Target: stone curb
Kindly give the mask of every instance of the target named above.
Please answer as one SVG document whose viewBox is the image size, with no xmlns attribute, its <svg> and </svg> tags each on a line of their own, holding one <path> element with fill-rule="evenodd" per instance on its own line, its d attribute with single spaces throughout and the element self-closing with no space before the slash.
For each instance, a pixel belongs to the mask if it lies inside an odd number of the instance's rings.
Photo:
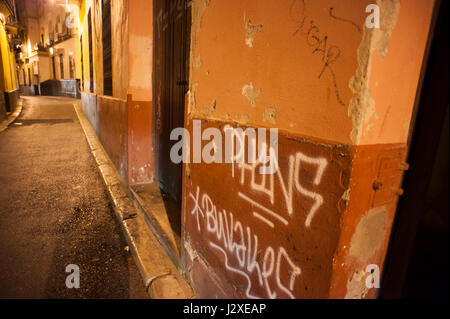
<svg viewBox="0 0 450 319">
<path fill-rule="evenodd" d="M 8 116 L 8 118 L 4 120 L 0 123 L 0 132 L 2 132 L 5 130 L 18 118 L 22 111 L 23 107 L 23 99 L 20 98 L 18 101 L 14 112 Z"/>
<path fill-rule="evenodd" d="M 81 109 L 81 101 L 77 101 L 73 104 L 81 125 L 105 186 L 116 216 L 121 226 L 133 257 L 139 269 L 151 298 L 156 299 L 187 299 L 194 298 L 194 293 L 182 276 L 168 255 L 146 223 L 145 218 L 132 197 L 129 189 L 124 183 L 121 178 L 97 137 L 96 133 L 87 119 Z"/>
</svg>

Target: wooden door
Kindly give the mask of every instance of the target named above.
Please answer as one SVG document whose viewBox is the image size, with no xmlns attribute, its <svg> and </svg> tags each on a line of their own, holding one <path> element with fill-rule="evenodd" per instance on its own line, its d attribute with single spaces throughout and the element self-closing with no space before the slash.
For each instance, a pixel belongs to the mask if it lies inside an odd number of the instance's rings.
<svg viewBox="0 0 450 319">
<path fill-rule="evenodd" d="M 184 110 L 185 98 L 188 88 L 189 48 L 190 26 L 190 14 L 187 0 L 154 0 L 154 36 L 155 42 L 154 53 L 154 77 L 155 135 L 154 145 L 155 149 L 155 160 L 159 185 L 177 201 L 181 200 L 182 165 L 173 163 L 170 158 L 170 149 L 176 141 L 170 141 L 170 133 L 175 128 L 184 126 Z"/>
</svg>

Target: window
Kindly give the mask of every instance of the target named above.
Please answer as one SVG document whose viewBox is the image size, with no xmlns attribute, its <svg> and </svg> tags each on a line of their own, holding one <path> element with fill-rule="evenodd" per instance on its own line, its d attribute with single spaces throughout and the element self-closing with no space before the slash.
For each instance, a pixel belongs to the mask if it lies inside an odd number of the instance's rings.
<svg viewBox="0 0 450 319">
<path fill-rule="evenodd" d="M 112 63 L 111 40 L 111 11 L 110 0 L 102 0 L 102 35 L 103 57 L 103 77 L 104 95 L 113 96 L 112 77 Z"/>
<path fill-rule="evenodd" d="M 93 93 L 94 91 L 94 84 L 93 77 L 94 79 L 93 66 L 93 60 L 92 41 L 92 27 L 91 14 L 91 10 L 89 10 L 88 17 L 88 32 L 89 52 L 89 73 L 90 79 L 89 77 L 90 85 L 90 92 Z"/>
</svg>

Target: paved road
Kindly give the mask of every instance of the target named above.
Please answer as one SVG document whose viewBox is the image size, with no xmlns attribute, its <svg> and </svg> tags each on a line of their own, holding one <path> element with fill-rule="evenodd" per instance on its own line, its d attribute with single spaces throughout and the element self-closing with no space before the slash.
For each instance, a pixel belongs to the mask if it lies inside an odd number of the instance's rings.
<svg viewBox="0 0 450 319">
<path fill-rule="evenodd" d="M 146 298 L 145 289 L 137 268 L 126 248 L 126 243 L 109 204 L 106 193 L 70 99 L 51 97 L 26 97 L 22 114 L 12 126 L 0 133 L 0 298 Z M 80 289 L 68 289 L 65 284 L 68 275 L 65 271 L 68 264 L 77 264 L 80 269 Z"/>
</svg>

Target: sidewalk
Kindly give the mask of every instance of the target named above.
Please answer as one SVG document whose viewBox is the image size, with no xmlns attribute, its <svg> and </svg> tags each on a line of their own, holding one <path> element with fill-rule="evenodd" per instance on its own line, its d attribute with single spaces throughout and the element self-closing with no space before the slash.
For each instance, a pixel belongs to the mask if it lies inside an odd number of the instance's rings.
<svg viewBox="0 0 450 319">
<path fill-rule="evenodd" d="M 151 230 L 145 220 L 145 217 L 138 202 L 132 196 L 129 188 L 125 186 L 113 164 L 107 155 L 96 135 L 94 130 L 89 122 L 84 115 L 81 108 L 81 101 L 75 101 L 74 107 L 99 170 L 118 221 L 122 224 L 122 228 L 126 239 L 143 278 L 146 286 L 151 297 L 157 299 L 183 299 L 194 298 L 194 293 L 174 264 L 165 250 Z"/>
<path fill-rule="evenodd" d="M 129 247 L 111 209 L 102 181 L 96 169 L 96 165 L 73 107 L 74 99 L 45 97 L 27 97 L 23 100 L 23 111 L 16 121 L 0 134 L 0 298 L 148 298 L 146 288 L 131 255 L 128 251 Z M 80 270 L 80 289 L 70 289 L 66 288 L 66 267 L 70 264 L 77 264 Z"/>
</svg>

